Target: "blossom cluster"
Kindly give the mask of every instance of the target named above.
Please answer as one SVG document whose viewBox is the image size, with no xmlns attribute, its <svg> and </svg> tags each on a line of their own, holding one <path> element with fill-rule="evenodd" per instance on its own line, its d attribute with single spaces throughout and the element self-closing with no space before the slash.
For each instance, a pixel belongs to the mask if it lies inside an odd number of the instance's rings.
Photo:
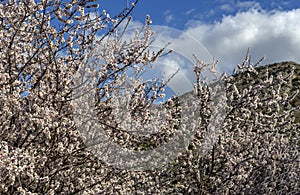
<svg viewBox="0 0 300 195">
<path fill-rule="evenodd" d="M 154 102 L 165 96 L 164 89 L 169 82 L 154 78 L 146 81 L 142 80 L 142 73 L 162 55 L 166 55 L 165 48 L 155 51 L 149 49 L 153 41 L 150 16 L 146 17 L 144 29 L 136 31 L 130 39 L 124 38 L 126 27 L 122 31 L 120 24 L 130 20 L 129 14 L 138 1 L 133 3 L 116 17 L 112 17 L 104 10 L 99 12 L 98 4 L 92 0 L 77 1 L 43 0 L 10 0 L 0 3 L 0 194 L 171 194 L 233 194 L 237 193 L 266 194 L 299 194 L 299 124 L 294 123 L 293 113 L 296 108 L 282 109 L 298 94 L 284 94 L 284 87 L 294 74 L 293 69 L 287 74 L 270 75 L 267 67 L 265 74 L 258 71 L 257 64 L 250 63 L 248 52 L 243 63 L 237 66 L 232 75 L 216 77 L 215 83 L 221 83 L 225 94 L 225 119 L 220 116 L 212 118 L 215 110 L 222 109 L 214 106 L 213 95 L 217 93 L 213 83 L 209 84 L 200 76 L 206 68 L 216 74 L 216 63 L 208 64 L 196 58 L 194 94 L 185 97 L 191 104 L 184 104 L 179 97 L 171 98 L 158 105 Z M 94 130 L 95 121 L 88 118 L 94 112 L 97 117 L 97 125 L 109 139 L 123 148 L 133 151 L 149 151 L 163 145 L 171 140 L 182 128 L 184 121 L 190 121 L 191 126 L 196 127 L 194 138 L 178 156 L 168 163 L 156 169 L 143 170 L 121 169 L 111 165 L 97 155 L 97 150 L 103 149 L 101 139 Z M 196 121 L 182 115 L 185 109 L 195 107 L 200 114 Z M 224 120 L 214 133 L 210 132 L 211 124 L 216 120 Z M 140 132 L 129 132 L 133 127 L 140 129 Z M 152 133 L 144 137 L 144 132 L 150 129 Z M 85 95 L 93 101 L 84 101 Z M 92 107 L 94 111 L 82 109 Z M 94 94 L 89 92 L 96 87 Z M 162 124 L 160 118 L 166 119 Z"/>
</svg>

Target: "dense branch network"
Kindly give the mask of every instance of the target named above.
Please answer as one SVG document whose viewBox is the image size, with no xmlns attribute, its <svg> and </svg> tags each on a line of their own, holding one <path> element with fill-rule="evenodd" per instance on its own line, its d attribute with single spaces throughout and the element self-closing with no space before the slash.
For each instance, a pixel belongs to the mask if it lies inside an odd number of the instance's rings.
<svg viewBox="0 0 300 195">
<path fill-rule="evenodd" d="M 161 56 L 166 54 L 163 48 L 157 52 L 149 49 L 152 43 L 151 19 L 147 15 L 144 28 L 136 31 L 132 39 L 124 41 L 127 24 L 124 29 L 120 28 L 126 20 L 130 23 L 130 14 L 138 0 L 115 17 L 111 17 L 105 10 L 100 12 L 96 1 L 90 0 L 70 1 L 50 0 L 10 0 L 1 2 L 0 9 L 0 194 L 58 194 L 62 193 L 75 194 L 132 194 L 136 193 L 157 194 L 207 194 L 229 194 L 233 193 L 270 194 L 295 194 L 299 191 L 299 126 L 292 121 L 295 108 L 283 109 L 298 94 L 283 94 L 283 87 L 293 75 L 293 70 L 288 74 L 270 75 L 267 68 L 265 73 L 258 72 L 257 64 L 251 64 L 248 52 L 243 63 L 236 68 L 232 75 L 218 78 L 224 85 L 226 97 L 226 116 L 217 139 L 211 142 L 212 146 L 205 155 L 198 155 L 212 120 L 211 95 L 215 89 L 200 78 L 204 68 L 209 66 L 213 73 L 216 63 L 208 64 L 196 58 L 195 69 L 196 80 L 193 97 L 201 112 L 195 137 L 182 154 L 161 169 L 142 171 L 122 170 L 108 165 L 95 155 L 79 132 L 73 114 L 75 108 L 71 102 L 90 91 L 75 92 L 95 75 L 96 92 L 93 97 L 99 125 L 114 142 L 129 150 L 146 151 L 160 146 L 167 142 L 177 131 L 182 122 L 181 113 L 184 108 L 179 97 L 167 100 L 159 109 L 163 110 L 167 120 L 162 124 L 155 120 L 155 113 L 151 112 L 155 101 L 164 95 L 164 89 L 167 83 L 156 78 L 146 81 L 142 80 L 141 73 Z M 143 126 L 154 120 L 154 126 L 159 126 L 151 136 L 145 137 L 128 132 L 126 121 L 132 121 Z M 128 106 L 122 120 L 118 119 L 113 111 L 127 101 Z M 84 107 L 87 102 L 81 102 L 80 106 Z M 79 74 L 81 82 L 77 83 Z"/>
</svg>

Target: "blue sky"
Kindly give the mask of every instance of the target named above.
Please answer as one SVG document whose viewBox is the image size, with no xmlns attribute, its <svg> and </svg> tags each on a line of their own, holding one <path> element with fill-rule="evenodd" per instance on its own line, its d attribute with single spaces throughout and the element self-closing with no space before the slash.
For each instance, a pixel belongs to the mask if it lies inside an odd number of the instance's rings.
<svg viewBox="0 0 300 195">
<path fill-rule="evenodd" d="M 136 8 L 132 14 L 135 20 L 143 21 L 146 15 L 149 14 L 153 20 L 154 24 L 159 25 L 166 25 L 183 30 L 191 20 L 195 20 L 207 23 L 213 23 L 221 20 L 223 16 L 234 15 L 238 12 L 247 11 L 250 9 L 260 9 L 270 11 L 278 10 L 279 11 L 285 11 L 300 8 L 300 0 L 289 0 L 285 1 L 275 0 L 254 1 L 232 0 L 188 0 L 184 1 L 180 0 L 140 0 Z M 125 0 L 101 0 L 101 6 L 108 11 L 114 14 L 126 7 L 127 1 Z M 129 3 L 133 1 L 128 0 Z"/>
<path fill-rule="evenodd" d="M 185 31 L 190 31 L 193 36 L 197 38 L 205 44 L 210 41 L 208 38 L 208 34 L 204 35 L 200 38 L 193 34 L 196 28 L 202 26 L 202 28 L 206 27 L 211 29 L 211 31 L 207 30 L 207 33 L 211 32 L 213 28 L 217 28 L 217 24 L 226 24 L 225 20 L 231 18 L 238 25 L 241 23 L 247 23 L 247 19 L 251 24 L 248 28 L 256 28 L 260 31 L 265 31 L 263 22 L 267 22 L 271 23 L 266 28 L 276 28 L 277 26 L 275 15 L 280 18 L 286 27 L 288 32 L 296 30 L 300 30 L 300 28 L 296 28 L 296 24 L 300 26 L 300 14 L 299 16 L 300 2 L 299 0 L 288 0 L 284 1 L 276 0 L 253 1 L 233 0 L 188 0 L 184 1 L 180 0 L 140 0 L 132 15 L 135 21 L 143 22 L 147 13 L 151 16 L 154 25 L 163 25 Z M 110 12 L 112 16 L 126 6 L 126 0 L 101 0 L 100 7 Z M 227 30 L 224 26 L 219 31 L 218 37 L 224 39 L 231 34 L 230 25 L 229 25 Z M 266 16 L 266 21 L 261 21 L 262 24 L 257 23 L 257 26 L 253 25 L 256 21 L 252 21 L 263 16 Z M 251 47 L 254 53 L 256 54 L 254 45 L 249 42 L 248 47 Z M 218 54 L 218 51 L 213 50 L 209 52 L 215 57 L 223 57 L 221 56 L 214 56 L 214 53 Z M 296 43 L 299 39 L 298 38 L 295 42 L 300 49 L 300 42 Z M 263 52 L 263 49 L 258 48 L 258 52 Z M 253 13 L 258 11 L 261 15 Z M 243 13 L 248 15 L 241 17 Z M 199 35 L 206 32 L 203 30 Z M 208 45 L 207 48 L 214 49 Z M 127 0 L 130 4 L 133 1 Z M 289 56 L 286 57 L 290 59 L 294 60 Z M 207 40 L 202 40 L 204 36 Z M 261 53 L 261 55 L 268 54 L 267 53 Z M 299 57 L 294 59 L 299 61 Z M 270 59 L 271 60 L 276 61 L 277 59 Z M 246 53 L 243 49 L 242 53 Z M 299 17 L 299 18 L 292 18 L 292 17 Z M 265 47 L 266 50 L 270 48 Z M 270 50 L 275 49 L 271 47 Z M 280 43 L 282 47 L 282 41 Z M 225 33 L 226 30 L 228 34 Z M 283 60 L 279 58 L 278 60 Z"/>
<path fill-rule="evenodd" d="M 148 13 L 150 15 L 154 25 L 164 26 L 179 30 L 188 35 L 193 37 L 196 41 L 200 43 L 202 48 L 199 48 L 199 57 L 205 61 L 212 58 L 206 58 L 208 55 L 203 51 L 208 51 L 212 57 L 218 60 L 219 64 L 218 68 L 219 72 L 225 71 L 229 74 L 237 64 L 241 63 L 248 48 L 251 48 L 251 57 L 253 64 L 262 57 L 266 55 L 266 59 L 262 64 L 266 64 L 284 61 L 294 61 L 300 63 L 300 0 L 285 0 L 287 1 L 275 0 L 246 1 L 240 0 L 144 0 L 140 0 L 132 15 L 135 23 L 144 23 L 145 17 Z M 100 6 L 113 16 L 126 6 L 126 0 L 102 0 Z M 175 47 L 180 49 L 181 54 L 189 53 L 193 49 L 197 49 L 197 44 L 186 44 L 171 37 L 164 36 L 164 41 L 169 39 L 175 43 Z M 127 0 L 129 4 L 134 1 Z"/>
</svg>

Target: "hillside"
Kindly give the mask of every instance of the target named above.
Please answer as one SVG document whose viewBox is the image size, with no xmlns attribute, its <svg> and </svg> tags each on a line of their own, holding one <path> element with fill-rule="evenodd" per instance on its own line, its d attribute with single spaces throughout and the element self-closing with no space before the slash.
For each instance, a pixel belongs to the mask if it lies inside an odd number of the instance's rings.
<svg viewBox="0 0 300 195">
<path fill-rule="evenodd" d="M 256 80 L 256 81 L 254 81 L 255 84 L 258 78 L 262 78 L 264 77 L 267 70 L 267 68 L 269 72 L 269 76 L 273 75 L 273 78 L 276 78 L 279 74 L 286 75 L 291 73 L 293 67 L 295 67 L 294 74 L 288 81 L 287 83 L 282 86 L 282 93 L 286 93 L 286 94 L 290 95 L 294 93 L 298 90 L 299 92 L 296 96 L 285 108 L 298 107 L 300 106 L 300 64 L 294 63 L 296 62 L 286 61 L 288 62 L 283 62 L 271 64 L 265 66 L 261 66 L 256 68 L 259 74 L 256 76 L 252 78 Z M 295 121 L 296 123 L 300 123 L 300 111 L 299 109 L 295 111 Z M 243 76 L 246 76 L 242 74 L 241 75 L 237 75 L 236 78 L 241 79 L 243 79 Z M 242 84 L 244 85 L 238 87 L 248 86 L 247 85 L 247 83 Z"/>
<path fill-rule="evenodd" d="M 290 102 L 290 106 L 295 107 L 299 107 L 300 105 L 300 65 L 296 63 L 292 62 L 284 62 L 280 63 L 272 64 L 268 66 L 269 68 L 270 73 L 276 76 L 277 76 L 279 72 L 288 73 L 291 71 L 293 66 L 295 67 L 294 74 L 293 76 L 285 86 L 284 84 L 284 89 L 287 94 L 291 94 L 297 91 L 298 90 L 299 91 L 295 99 Z M 300 123 L 300 111 L 298 108 L 297 111 L 295 113 L 295 122 Z M 260 69 L 263 70 L 263 68 Z"/>
<path fill-rule="evenodd" d="M 299 90 L 299 92 L 296 96 L 290 103 L 288 106 L 287 104 L 285 109 L 293 107 L 299 107 L 300 105 L 300 64 L 294 63 L 296 62 L 286 61 L 288 62 L 283 62 L 271 64 L 263 66 L 260 66 L 255 69 L 260 73 L 256 76 L 252 75 L 252 79 L 249 81 L 253 84 L 258 84 L 258 82 L 259 78 L 263 78 L 264 77 L 267 70 L 268 68 L 269 74 L 270 77 L 272 74 L 275 79 L 279 74 L 286 75 L 291 73 L 293 67 L 295 67 L 294 74 L 288 81 L 287 83 L 283 85 L 282 93 L 286 93 L 286 94 L 290 95 L 294 93 L 298 90 Z M 296 123 L 300 123 L 300 111 L 299 109 L 295 111 L 295 121 Z M 243 74 L 234 75 L 235 79 L 239 79 L 241 80 L 246 76 L 244 72 Z M 250 85 L 250 83 L 248 83 L 241 81 L 242 85 L 238 86 L 236 86 L 240 89 Z M 185 98 L 190 92 L 180 96 L 181 98 Z"/>
</svg>

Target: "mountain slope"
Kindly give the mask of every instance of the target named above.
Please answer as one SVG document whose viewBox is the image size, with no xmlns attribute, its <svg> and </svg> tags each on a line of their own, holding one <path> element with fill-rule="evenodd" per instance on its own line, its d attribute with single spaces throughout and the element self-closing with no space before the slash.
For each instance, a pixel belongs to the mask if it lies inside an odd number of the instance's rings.
<svg viewBox="0 0 300 195">
<path fill-rule="evenodd" d="M 300 64 L 294 63 L 296 62 L 287 61 L 283 62 L 271 64 L 264 66 L 257 67 L 256 69 L 259 73 L 254 79 L 265 77 L 264 76 L 268 68 L 269 74 L 270 77 L 272 75 L 275 79 L 279 74 L 286 75 L 287 75 L 291 73 L 294 66 L 294 73 L 292 77 L 288 80 L 286 84 L 283 84 L 282 89 L 282 93 L 287 93 L 285 94 L 291 95 L 297 91 L 298 89 L 299 93 L 296 96 L 289 104 L 290 105 L 286 105 L 286 108 L 296 107 L 300 107 Z M 298 109 L 297 109 L 294 114 L 296 123 L 300 123 L 300 110 Z"/>
</svg>

